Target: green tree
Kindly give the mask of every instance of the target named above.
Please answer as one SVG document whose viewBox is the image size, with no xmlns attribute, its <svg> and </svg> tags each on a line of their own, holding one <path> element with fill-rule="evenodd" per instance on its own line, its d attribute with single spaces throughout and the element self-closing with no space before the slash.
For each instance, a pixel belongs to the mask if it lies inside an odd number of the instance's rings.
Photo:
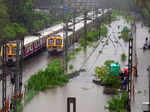
<svg viewBox="0 0 150 112">
<path fill-rule="evenodd" d="M 6 38 L 15 39 L 15 37 L 22 35 L 28 34 L 27 33 L 27 32 L 23 25 L 21 25 L 16 23 L 12 23 L 10 24 L 6 24 L 5 28 L 3 30 L 3 36 Z"/>
<path fill-rule="evenodd" d="M 5 4 L 1 1 L 0 2 L 0 30 L 1 28 L 0 33 L 0 37 L 2 37 L 2 30 L 5 26 L 5 24 L 9 23 L 9 14 L 7 12 L 7 8 Z"/>
</svg>

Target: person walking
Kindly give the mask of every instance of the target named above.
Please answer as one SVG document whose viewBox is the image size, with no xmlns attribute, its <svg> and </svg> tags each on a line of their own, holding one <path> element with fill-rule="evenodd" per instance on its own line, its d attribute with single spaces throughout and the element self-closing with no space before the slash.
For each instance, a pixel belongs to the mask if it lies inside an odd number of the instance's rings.
<svg viewBox="0 0 150 112">
<path fill-rule="evenodd" d="M 147 46 L 148 44 L 148 37 L 146 37 L 145 42 Z"/>
</svg>

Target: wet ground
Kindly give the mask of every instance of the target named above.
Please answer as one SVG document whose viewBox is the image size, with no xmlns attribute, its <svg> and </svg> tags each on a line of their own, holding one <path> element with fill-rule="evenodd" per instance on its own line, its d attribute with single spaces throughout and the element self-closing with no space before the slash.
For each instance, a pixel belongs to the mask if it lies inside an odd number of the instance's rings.
<svg viewBox="0 0 150 112">
<path fill-rule="evenodd" d="M 120 38 L 120 40 L 117 38 L 124 25 L 127 26 L 121 17 L 120 17 L 118 21 L 112 23 L 109 32 L 108 36 L 109 35 L 111 39 L 103 39 L 103 44 L 102 41 L 97 42 L 99 43 L 99 44 L 97 48 L 89 47 L 87 48 L 87 52 L 82 51 L 77 54 L 76 58 L 70 61 L 69 64 L 73 64 L 74 70 L 78 70 L 81 68 L 86 70 L 85 72 L 81 72 L 79 76 L 70 80 L 68 84 L 67 84 L 63 87 L 59 87 L 47 90 L 36 95 L 31 102 L 30 102 L 24 107 L 23 112 L 43 112 L 41 111 L 48 112 L 52 111 L 55 112 L 66 112 L 66 107 L 67 97 L 71 96 L 76 97 L 77 103 L 77 112 L 105 112 L 104 107 L 107 103 L 107 102 L 110 98 L 110 96 L 104 95 L 103 92 L 103 87 L 95 85 L 92 81 L 95 68 L 97 66 L 103 65 L 104 62 L 111 59 L 121 63 L 121 67 L 125 66 L 126 62 L 122 63 L 120 57 L 121 53 L 128 53 L 128 45 L 124 43 Z M 40 60 L 41 60 L 46 63 L 47 63 L 47 59 L 43 58 L 40 58 L 37 62 L 36 60 L 38 59 L 34 58 L 31 60 L 35 60 L 36 64 L 32 65 L 28 63 L 26 63 L 25 67 L 25 71 L 28 72 L 28 75 L 26 75 L 27 78 L 29 74 L 28 69 L 30 69 L 30 71 L 32 71 L 31 69 L 35 67 Z M 120 29 L 118 29 L 117 25 L 120 25 Z M 102 53 L 100 54 L 99 52 L 101 49 Z M 44 67 L 46 65 L 42 64 L 41 67 L 43 66 Z M 108 45 L 103 45 L 107 43 L 108 40 Z M 39 70 L 39 67 L 35 68 L 37 69 L 38 68 Z"/>
<path fill-rule="evenodd" d="M 135 82 L 135 101 L 132 102 L 132 112 L 143 112 L 142 109 L 142 103 L 147 101 L 148 103 L 149 99 L 149 87 L 148 83 L 149 85 L 148 79 L 149 79 L 148 75 L 148 71 L 147 70 L 149 64 L 150 66 L 150 50 L 146 50 L 144 53 L 142 48 L 145 42 L 145 38 L 148 37 L 149 37 L 148 28 L 146 27 L 141 27 L 141 23 L 139 22 L 136 24 L 137 30 L 136 36 L 137 35 L 136 41 L 138 61 L 138 77 Z M 150 38 L 149 39 L 150 41 Z"/>
</svg>

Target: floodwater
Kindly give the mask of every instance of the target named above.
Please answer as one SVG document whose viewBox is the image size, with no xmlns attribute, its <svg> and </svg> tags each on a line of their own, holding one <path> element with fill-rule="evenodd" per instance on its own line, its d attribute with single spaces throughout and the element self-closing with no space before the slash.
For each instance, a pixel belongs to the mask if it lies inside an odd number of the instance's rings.
<svg viewBox="0 0 150 112">
<path fill-rule="evenodd" d="M 121 63 L 121 67 L 123 67 L 128 63 L 126 62 L 122 63 L 120 57 L 121 53 L 126 53 L 127 56 L 128 50 L 128 44 L 124 44 L 123 40 L 117 38 L 120 34 L 118 33 L 122 30 L 123 26 L 126 26 L 131 27 L 125 23 L 122 17 L 118 17 L 118 21 L 112 23 L 110 28 L 109 26 L 109 31 L 108 36 L 110 36 L 110 39 L 103 39 L 102 41 L 98 41 L 99 44 L 97 48 L 89 47 L 87 48 L 87 52 L 82 51 L 78 53 L 76 58 L 70 61 L 71 62 L 68 63 L 73 65 L 74 70 L 78 70 L 81 68 L 86 70 L 85 72 L 81 72 L 79 76 L 70 80 L 69 83 L 62 87 L 58 87 L 51 89 L 49 89 L 36 95 L 28 104 L 24 106 L 23 112 L 66 112 L 67 107 L 66 102 L 67 104 L 67 97 L 76 97 L 76 105 L 77 112 L 105 112 L 104 107 L 107 103 L 107 102 L 110 98 L 110 96 L 106 95 L 103 94 L 103 87 L 101 86 L 96 85 L 92 82 L 93 76 L 95 69 L 96 66 L 101 66 L 107 60 L 114 60 Z M 41 59 L 41 58 L 38 60 L 33 58 L 31 63 L 35 62 L 36 64 L 29 65 L 27 62 L 25 66 L 25 69 L 26 73 L 29 68 L 31 72 L 35 66 L 40 66 L 37 63 L 41 60 L 46 63 L 47 59 L 43 58 Z M 108 45 L 103 45 L 107 42 L 105 41 L 108 41 Z M 100 54 L 99 52 L 101 49 L 102 53 Z M 41 66 L 46 66 L 43 63 Z M 120 27 L 118 30 L 118 25 L 120 25 Z"/>
</svg>

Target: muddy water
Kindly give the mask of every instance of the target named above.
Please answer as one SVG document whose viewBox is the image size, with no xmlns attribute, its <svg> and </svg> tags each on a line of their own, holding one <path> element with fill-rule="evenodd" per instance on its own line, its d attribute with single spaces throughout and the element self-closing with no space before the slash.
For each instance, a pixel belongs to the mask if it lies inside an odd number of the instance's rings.
<svg viewBox="0 0 150 112">
<path fill-rule="evenodd" d="M 77 101 L 77 112 L 105 112 L 104 107 L 107 103 L 108 99 L 110 99 L 110 96 L 104 95 L 103 92 L 103 87 L 99 86 L 96 85 L 92 83 L 92 80 L 94 72 L 96 66 L 99 66 L 103 64 L 105 60 L 111 59 L 121 63 L 121 67 L 123 67 L 128 63 L 126 62 L 122 63 L 120 57 L 121 53 L 126 53 L 127 56 L 128 50 L 128 45 L 126 44 L 121 40 L 117 38 L 124 25 L 128 26 L 123 20 L 120 16 L 117 21 L 112 23 L 110 28 L 109 26 L 109 31 L 108 35 L 110 36 L 111 40 L 109 39 L 105 39 L 104 38 L 103 43 L 99 41 L 99 45 L 96 49 L 89 46 L 86 53 L 82 51 L 81 52 L 77 54 L 77 58 L 74 59 L 69 62 L 69 64 L 73 64 L 75 70 L 82 68 L 86 70 L 85 72 L 81 72 L 79 76 L 75 78 L 71 79 L 69 83 L 62 87 L 59 87 L 47 90 L 43 92 L 41 92 L 33 98 L 33 100 L 27 104 L 24 108 L 23 112 L 66 112 L 66 105 L 67 97 L 71 96 L 76 97 Z M 117 25 L 120 25 L 120 29 L 118 29 Z M 104 45 L 108 40 L 108 45 Z M 100 55 L 99 50 L 103 51 Z"/>
</svg>

